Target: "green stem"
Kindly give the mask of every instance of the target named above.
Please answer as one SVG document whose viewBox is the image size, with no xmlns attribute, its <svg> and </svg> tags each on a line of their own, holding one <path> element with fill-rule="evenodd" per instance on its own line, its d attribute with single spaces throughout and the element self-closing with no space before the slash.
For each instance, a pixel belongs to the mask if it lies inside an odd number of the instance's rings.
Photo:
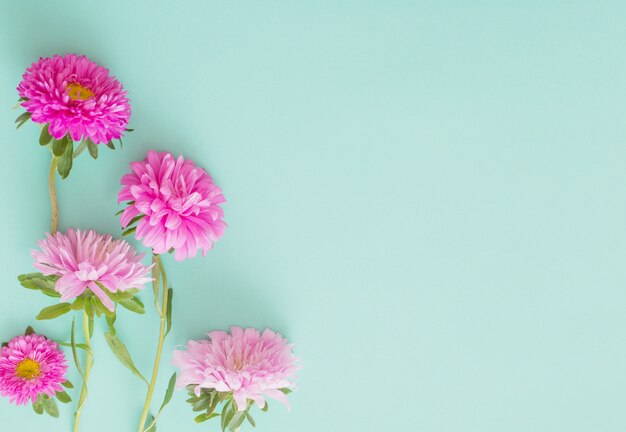
<svg viewBox="0 0 626 432">
<path fill-rule="evenodd" d="M 55 185 L 55 181 L 57 164 L 57 158 L 53 154 L 52 158 L 49 175 L 49 193 L 50 197 L 52 218 L 51 227 L 51 234 L 55 234 L 58 229 L 58 204 Z"/>
<path fill-rule="evenodd" d="M 90 350 L 86 350 L 85 371 L 84 373 L 82 387 L 75 416 L 74 427 L 74 432 L 78 432 L 81 414 L 87 395 L 88 390 L 87 389 L 88 381 L 93 362 L 93 357 L 91 347 L 91 343 L 89 323 L 89 317 L 85 311 L 83 311 L 83 331 L 85 340 L 85 344 Z"/>
<path fill-rule="evenodd" d="M 161 260 L 159 254 L 153 254 L 153 261 L 158 268 L 161 277 L 163 281 L 162 285 L 163 289 L 162 301 L 160 310 L 158 310 L 160 318 L 160 327 L 157 348 L 152 375 L 148 389 L 144 406 L 138 429 L 138 432 L 143 432 L 148 417 L 155 386 L 157 380 L 165 336 L 168 301 L 168 287 L 167 276 Z M 158 292 L 156 292 L 157 298 L 158 300 Z"/>
</svg>

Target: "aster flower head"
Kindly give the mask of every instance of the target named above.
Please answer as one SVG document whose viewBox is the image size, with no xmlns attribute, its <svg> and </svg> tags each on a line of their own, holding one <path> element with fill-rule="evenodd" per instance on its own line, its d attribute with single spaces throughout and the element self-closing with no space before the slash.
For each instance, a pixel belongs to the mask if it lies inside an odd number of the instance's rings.
<svg viewBox="0 0 626 432">
<path fill-rule="evenodd" d="M 60 393 L 64 393 L 62 385 L 66 383 L 67 364 L 64 353 L 59 349 L 57 344 L 44 336 L 33 333 L 16 337 L 3 346 L 0 351 L 0 394 L 10 399 L 10 402 L 19 405 L 24 405 L 30 402 L 36 404 L 41 395 L 45 397 L 49 405 L 52 397 Z"/>
<path fill-rule="evenodd" d="M 133 227 L 128 229 L 126 233 L 135 232 L 136 237 L 157 254 L 174 251 L 176 260 L 183 260 L 195 256 L 200 248 L 204 255 L 212 248 L 214 243 L 222 236 L 226 226 L 220 204 L 225 201 L 221 190 L 205 170 L 196 166 L 192 160 L 185 160 L 182 156 L 174 157 L 171 153 L 150 151 L 144 161 L 130 163 L 132 172 L 123 176 L 121 180 L 122 188 L 118 195 L 118 204 L 127 200 L 127 206 L 121 215 L 121 224 L 124 229 L 138 223 Z"/>
<path fill-rule="evenodd" d="M 143 254 L 138 254 L 127 241 L 114 239 L 109 235 L 100 234 L 93 230 L 69 229 L 65 233 L 47 234 L 46 238 L 38 242 L 39 250 L 32 250 L 31 254 L 35 261 L 34 266 L 41 274 L 22 275 L 27 277 L 19 277 L 23 284 L 34 281 L 37 289 L 46 288 L 45 282 L 53 281 L 52 294 L 59 293 L 61 301 L 65 302 L 76 298 L 80 301 L 93 300 L 94 295 L 110 312 L 115 310 L 114 300 L 125 306 L 125 302 L 134 300 L 133 294 L 139 289 L 143 289 L 145 284 L 153 280 L 148 275 L 151 267 L 143 265 L 141 261 Z"/>
<path fill-rule="evenodd" d="M 267 328 L 263 333 L 253 328 L 243 329 L 233 326 L 230 332 L 214 331 L 208 334 L 209 340 L 188 341 L 187 349 L 174 351 L 173 364 L 181 370 L 176 383 L 179 388 L 186 387 L 192 397 L 189 401 L 196 407 L 203 404 L 207 405 L 207 420 L 222 400 L 226 403 L 221 416 L 228 416 L 227 422 L 241 422 L 249 416 L 248 410 L 254 403 L 261 409 L 266 409 L 266 396 L 289 406 L 287 395 L 295 386 L 295 373 L 300 367 L 299 360 L 292 352 L 292 346 L 279 334 Z M 242 423 L 230 425 L 234 429 Z"/>
<path fill-rule="evenodd" d="M 88 138 L 95 144 L 107 143 L 114 139 L 119 139 L 125 130 L 131 114 L 130 104 L 121 83 L 109 74 L 108 69 L 93 62 L 85 56 L 68 53 L 64 56 L 56 55 L 50 58 L 41 58 L 26 69 L 22 79 L 17 88 L 23 106 L 35 123 L 46 124 L 50 135 L 58 140 L 69 134 L 72 140 L 77 141 Z"/>
</svg>

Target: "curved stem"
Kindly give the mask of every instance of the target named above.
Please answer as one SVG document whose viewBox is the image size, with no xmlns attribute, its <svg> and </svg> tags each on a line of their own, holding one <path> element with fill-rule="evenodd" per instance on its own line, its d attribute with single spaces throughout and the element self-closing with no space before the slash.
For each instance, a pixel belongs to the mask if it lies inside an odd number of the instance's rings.
<svg viewBox="0 0 626 432">
<path fill-rule="evenodd" d="M 138 429 L 138 432 L 143 432 L 149 412 L 154 390 L 158 375 L 165 336 L 167 310 L 168 304 L 168 289 L 167 276 L 161 260 L 159 254 L 153 254 L 153 262 L 158 267 L 160 275 L 163 281 L 163 291 L 161 307 L 159 311 L 160 321 L 160 328 L 156 355 L 152 375 L 148 389 L 144 406 Z M 158 303 L 158 292 L 156 292 L 157 298 Z M 154 281 L 153 281 L 153 283 L 159 283 Z"/>
<path fill-rule="evenodd" d="M 87 389 L 88 381 L 93 363 L 93 357 L 91 348 L 91 344 L 89 324 L 89 317 L 86 312 L 83 312 L 83 329 L 86 347 L 89 349 L 86 352 L 86 357 L 85 370 L 83 378 L 83 382 L 77 408 L 75 415 L 74 428 L 74 432 L 78 432 L 81 414 L 87 395 L 88 390 Z"/>
<path fill-rule="evenodd" d="M 55 186 L 55 182 L 57 163 L 57 157 L 53 155 L 50 168 L 49 177 L 48 184 L 49 182 L 49 191 L 51 207 L 52 218 L 51 227 L 51 234 L 55 234 L 58 229 L 58 204 Z"/>
</svg>

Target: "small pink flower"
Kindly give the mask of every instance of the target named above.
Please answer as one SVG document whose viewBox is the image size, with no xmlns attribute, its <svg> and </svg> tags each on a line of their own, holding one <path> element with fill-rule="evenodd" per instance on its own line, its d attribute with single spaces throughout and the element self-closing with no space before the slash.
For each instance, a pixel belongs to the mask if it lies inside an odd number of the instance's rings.
<svg viewBox="0 0 626 432">
<path fill-rule="evenodd" d="M 187 351 L 175 351 L 173 355 L 173 364 L 181 369 L 176 385 L 181 388 L 191 385 L 195 387 L 195 392 L 198 397 L 203 389 L 214 389 L 219 392 L 232 392 L 239 411 L 246 410 L 248 400 L 252 401 L 262 408 L 266 405 L 265 396 L 272 398 L 288 406 L 288 399 L 280 389 L 295 389 L 294 374 L 299 368 L 299 360 L 292 352 L 292 346 L 279 334 L 267 329 L 262 333 L 253 328 L 244 329 L 233 326 L 230 334 L 222 331 L 214 331 L 209 333 L 210 340 L 188 341 Z"/>
<path fill-rule="evenodd" d="M 98 65 L 86 57 L 73 54 L 62 56 L 56 55 L 51 58 L 40 58 L 27 69 L 17 89 L 21 97 L 26 99 L 20 104 L 31 114 L 31 118 L 35 123 L 49 124 L 49 134 L 59 140 L 69 132 L 72 139 L 77 142 L 84 138 L 90 138 L 96 144 L 105 143 L 121 137 L 126 128 L 131 114 L 130 105 L 122 86 L 115 78 L 109 75 L 108 69 Z"/>
<path fill-rule="evenodd" d="M 214 243 L 222 236 L 226 226 L 220 204 L 225 201 L 221 190 L 203 168 L 198 167 L 190 160 L 186 160 L 181 156 L 175 158 L 171 153 L 165 152 L 158 153 L 151 150 L 144 161 L 131 163 L 132 172 L 123 176 L 121 180 L 122 188 L 118 195 L 118 203 L 129 201 L 121 217 L 121 227 L 126 227 L 140 219 L 136 228 L 136 236 L 146 246 L 152 248 L 155 254 L 165 253 L 173 249 L 177 260 L 183 260 L 189 257 L 194 257 L 200 248 L 205 255 L 212 247 Z"/>
<path fill-rule="evenodd" d="M 124 240 L 114 239 L 109 235 L 100 234 L 92 230 L 85 231 L 69 228 L 66 234 L 58 232 L 54 235 L 47 234 L 47 238 L 37 242 L 42 251 L 33 250 L 31 254 L 35 261 L 34 266 L 46 276 L 53 275 L 60 276 L 55 285 L 55 290 L 61 294 L 61 301 L 66 301 L 78 297 L 88 288 L 100 299 L 104 306 L 113 312 L 115 304 L 100 287 L 98 283 L 111 292 L 124 291 L 131 288 L 143 289 L 145 284 L 152 280 L 148 275 L 150 268 L 143 265 L 141 261 L 143 254 L 137 254 L 136 250 Z"/>
<path fill-rule="evenodd" d="M 61 384 L 66 381 L 67 363 L 63 352 L 59 350 L 57 344 L 40 335 L 32 334 L 31 335 L 14 337 L 0 352 L 0 394 L 4 397 L 8 397 L 13 404 L 24 405 L 30 401 L 34 403 L 40 394 L 45 394 L 51 397 L 55 396 L 57 391 L 63 391 Z"/>
</svg>

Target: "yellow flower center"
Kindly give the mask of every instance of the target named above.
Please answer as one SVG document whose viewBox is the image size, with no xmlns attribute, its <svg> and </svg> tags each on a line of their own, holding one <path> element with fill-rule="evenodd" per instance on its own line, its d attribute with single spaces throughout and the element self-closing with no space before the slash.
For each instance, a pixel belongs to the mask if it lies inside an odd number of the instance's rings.
<svg viewBox="0 0 626 432">
<path fill-rule="evenodd" d="M 84 87 L 77 83 L 69 83 L 66 88 L 67 93 L 72 100 L 81 100 L 83 101 L 93 97 L 95 95 L 88 88 Z"/>
<path fill-rule="evenodd" d="M 41 367 L 39 363 L 31 359 L 28 358 L 21 361 L 18 365 L 16 369 L 16 375 L 21 378 L 28 380 L 31 380 L 39 376 Z"/>
</svg>

